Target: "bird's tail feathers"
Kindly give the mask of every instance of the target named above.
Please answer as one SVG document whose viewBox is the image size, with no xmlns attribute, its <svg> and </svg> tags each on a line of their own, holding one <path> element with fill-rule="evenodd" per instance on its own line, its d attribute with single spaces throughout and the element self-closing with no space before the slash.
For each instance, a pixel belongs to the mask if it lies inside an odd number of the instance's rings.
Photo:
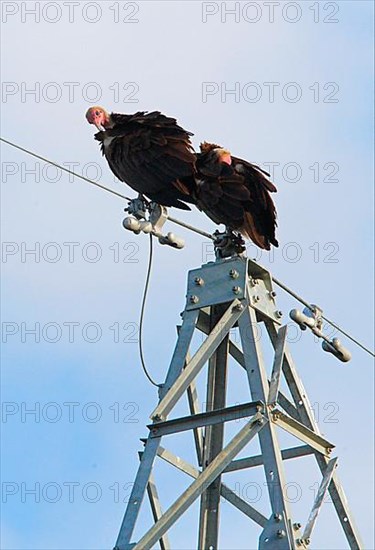
<svg viewBox="0 0 375 550">
<path fill-rule="evenodd" d="M 247 211 L 244 214 L 244 222 L 241 228 L 239 229 L 242 235 L 250 239 L 258 246 L 262 249 L 270 250 L 270 244 L 267 238 L 259 233 L 256 228 L 252 214 Z"/>
</svg>

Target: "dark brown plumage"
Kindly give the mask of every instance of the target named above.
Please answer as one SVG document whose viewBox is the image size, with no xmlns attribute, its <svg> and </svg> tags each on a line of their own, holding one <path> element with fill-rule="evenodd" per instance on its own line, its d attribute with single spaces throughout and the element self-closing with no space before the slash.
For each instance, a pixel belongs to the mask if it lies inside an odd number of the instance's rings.
<svg viewBox="0 0 375 550">
<path fill-rule="evenodd" d="M 91 107 L 86 114 L 88 122 L 95 125 L 99 131 L 94 138 L 101 143 L 101 149 L 115 175 L 139 193 L 160 204 L 189 210 L 187 203 L 195 204 L 211 218 L 215 223 L 222 224 L 250 239 L 261 248 L 269 250 L 271 245 L 279 246 L 275 237 L 276 219 L 276 211 L 270 193 L 277 190 L 268 178 L 269 174 L 257 166 L 241 159 L 231 156 L 230 152 L 215 144 L 205 142 L 200 145 L 200 153 L 196 154 L 192 147 L 190 139 L 191 133 L 179 126 L 174 118 L 167 117 L 159 112 L 138 112 L 132 115 L 109 113 L 101 107 Z"/>
<path fill-rule="evenodd" d="M 233 230 L 238 230 L 241 234 L 250 239 L 261 248 L 269 250 L 271 245 L 279 246 L 275 236 L 276 220 L 276 209 L 269 192 L 276 192 L 276 188 L 268 178 L 269 174 L 254 164 L 233 156 L 228 151 L 217 145 L 204 142 L 201 146 L 201 152 L 197 156 L 196 196 L 198 207 L 202 210 L 216 223 L 223 223 Z"/>
<path fill-rule="evenodd" d="M 179 178 L 185 178 L 192 177 L 195 171 L 196 157 L 190 141 L 191 133 L 178 126 L 174 118 L 167 117 L 156 111 L 150 113 L 140 112 L 130 115 L 113 113 L 109 115 L 102 107 L 92 107 L 86 114 L 88 121 L 95 124 L 100 131 L 94 136 L 101 144 L 101 149 L 107 160 L 111 169 L 118 179 L 126 183 L 139 193 L 162 205 L 171 206 L 189 210 L 185 202 L 194 203 L 194 199 L 191 192 Z"/>
</svg>

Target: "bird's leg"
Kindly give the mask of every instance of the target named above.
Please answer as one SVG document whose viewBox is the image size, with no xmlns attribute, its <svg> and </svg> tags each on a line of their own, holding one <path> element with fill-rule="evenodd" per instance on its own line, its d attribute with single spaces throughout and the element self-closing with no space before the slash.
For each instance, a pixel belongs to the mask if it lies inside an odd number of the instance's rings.
<svg viewBox="0 0 375 550">
<path fill-rule="evenodd" d="M 242 237 L 239 233 L 235 233 L 230 227 L 226 227 L 225 231 L 221 233 L 217 231 L 214 234 L 215 238 L 214 245 L 217 259 L 230 257 L 235 255 L 239 255 L 243 253 L 246 249 L 245 242 Z"/>
<path fill-rule="evenodd" d="M 148 209 L 148 203 L 145 198 L 142 194 L 139 194 L 137 198 L 130 201 L 127 209 L 126 210 L 130 214 L 134 216 L 138 219 L 146 219 L 146 213 Z"/>
</svg>

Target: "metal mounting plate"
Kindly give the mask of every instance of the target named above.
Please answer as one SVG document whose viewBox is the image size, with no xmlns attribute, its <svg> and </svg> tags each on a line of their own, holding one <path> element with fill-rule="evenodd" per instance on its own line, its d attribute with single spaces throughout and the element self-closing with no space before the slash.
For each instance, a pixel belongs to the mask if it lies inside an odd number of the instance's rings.
<svg viewBox="0 0 375 550">
<path fill-rule="evenodd" d="M 188 275 L 187 301 L 186 310 L 200 309 L 208 306 L 230 302 L 236 297 L 240 300 L 247 298 L 251 306 L 263 315 L 280 324 L 281 318 L 275 303 L 271 277 L 268 271 L 258 264 L 246 258 L 237 256 L 230 258 L 207 263 L 200 268 L 191 270 Z"/>
<path fill-rule="evenodd" d="M 191 270 L 188 275 L 187 303 L 186 310 L 195 309 L 204 307 L 233 301 L 236 297 L 240 300 L 244 298 L 247 278 L 246 267 L 246 262 L 236 257 L 235 259 L 223 260 L 208 263 L 204 265 L 199 269 Z M 230 275 L 233 269 L 233 276 Z"/>
</svg>

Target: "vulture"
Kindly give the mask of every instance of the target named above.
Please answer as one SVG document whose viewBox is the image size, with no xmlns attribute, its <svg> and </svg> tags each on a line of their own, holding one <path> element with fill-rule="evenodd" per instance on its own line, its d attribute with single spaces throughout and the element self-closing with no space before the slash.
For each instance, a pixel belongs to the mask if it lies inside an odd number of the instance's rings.
<svg viewBox="0 0 375 550">
<path fill-rule="evenodd" d="M 94 138 L 101 143 L 101 153 L 105 156 L 112 171 L 119 180 L 125 182 L 138 193 L 147 197 L 158 204 L 190 210 L 186 202 L 195 204 L 192 194 L 182 182 L 181 178 L 193 177 L 195 170 L 196 156 L 190 141 L 191 133 L 178 126 L 174 118 L 167 117 L 157 111 L 148 113 L 140 112 L 130 115 L 113 113 L 109 114 L 104 108 L 96 106 L 87 110 L 86 117 L 89 123 L 95 125 L 99 131 Z"/>
<path fill-rule="evenodd" d="M 178 125 L 176 119 L 168 117 L 157 111 L 149 112 L 138 112 L 132 115 L 113 113 L 109 114 L 104 108 L 96 106 L 87 110 L 86 117 L 90 124 L 94 124 L 99 131 L 95 135 L 95 139 L 100 142 L 102 153 L 106 158 L 111 169 L 118 179 L 126 183 L 141 195 L 147 197 L 158 204 L 190 210 L 189 204 L 195 205 L 217 224 L 225 224 L 230 230 L 239 232 L 246 238 L 250 239 L 260 248 L 269 250 L 271 245 L 279 246 L 275 236 L 276 220 L 276 208 L 269 193 L 276 192 L 276 188 L 268 178 L 269 174 L 256 165 L 231 155 L 229 151 L 216 144 L 204 142 L 200 145 L 200 152 L 195 152 L 189 139 L 193 134 Z"/>
<path fill-rule="evenodd" d="M 269 174 L 256 165 L 231 155 L 229 151 L 216 144 L 204 142 L 200 146 L 196 164 L 197 172 L 195 176 L 196 186 L 195 194 L 198 208 L 205 212 L 215 223 L 223 223 L 230 229 L 239 231 L 245 238 L 249 238 L 258 246 L 263 249 L 270 250 L 270 245 L 277 247 L 279 242 L 275 239 L 276 217 L 276 209 L 270 193 L 278 191 L 273 183 L 268 179 Z"/>
</svg>

